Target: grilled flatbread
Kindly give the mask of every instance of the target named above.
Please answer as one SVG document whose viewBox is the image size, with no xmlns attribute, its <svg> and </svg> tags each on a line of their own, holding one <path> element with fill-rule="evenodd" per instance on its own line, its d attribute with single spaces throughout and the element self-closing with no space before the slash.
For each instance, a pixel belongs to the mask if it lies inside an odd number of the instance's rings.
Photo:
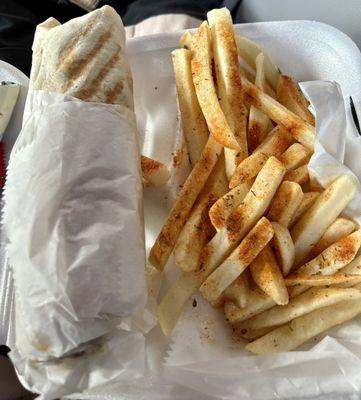
<svg viewBox="0 0 361 400">
<path fill-rule="evenodd" d="M 32 68 L 30 78 L 30 89 L 62 93 L 78 98 L 84 101 L 117 104 L 134 110 L 132 77 L 125 51 L 125 32 L 123 24 L 119 16 L 114 9 L 107 5 L 82 17 L 71 20 L 62 25 L 55 18 L 50 18 L 37 27 L 33 47 L 33 53 Z M 169 178 L 169 174 L 165 165 L 147 157 L 142 157 L 142 171 L 143 179 L 146 184 L 159 186 L 165 183 Z M 154 176 L 154 164 L 161 173 Z M 151 166 L 152 174 L 148 173 Z"/>
<path fill-rule="evenodd" d="M 52 17 L 38 26 L 33 45 L 33 65 L 30 78 L 30 89 L 64 93 L 85 101 L 118 104 L 133 109 L 132 79 L 129 64 L 125 52 L 125 31 L 121 19 L 114 9 L 109 6 L 105 6 L 82 17 L 74 19 L 62 25 Z"/>
</svg>

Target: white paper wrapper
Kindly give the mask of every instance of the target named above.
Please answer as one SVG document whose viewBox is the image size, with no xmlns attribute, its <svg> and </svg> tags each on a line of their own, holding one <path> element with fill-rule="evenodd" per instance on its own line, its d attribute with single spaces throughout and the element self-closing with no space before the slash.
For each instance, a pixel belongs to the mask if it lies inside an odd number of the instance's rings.
<svg viewBox="0 0 361 400">
<path fill-rule="evenodd" d="M 127 316 L 144 307 L 146 298 L 144 264 L 145 255 L 142 213 L 142 192 L 139 168 L 139 155 L 134 114 L 124 107 L 84 102 L 61 94 L 34 92 L 29 94 L 25 111 L 23 127 L 11 154 L 4 197 L 5 203 L 3 218 L 9 243 L 7 249 L 15 283 L 17 324 L 23 326 L 22 330 L 17 329 L 16 347 L 23 357 L 40 360 L 58 357 L 75 350 L 78 346 L 109 332 L 120 317 Z"/>
</svg>

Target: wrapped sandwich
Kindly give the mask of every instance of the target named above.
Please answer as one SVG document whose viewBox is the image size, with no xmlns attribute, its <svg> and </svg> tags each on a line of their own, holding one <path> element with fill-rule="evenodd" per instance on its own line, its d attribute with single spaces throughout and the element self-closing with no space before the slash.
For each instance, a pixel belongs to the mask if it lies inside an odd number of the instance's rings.
<svg viewBox="0 0 361 400">
<path fill-rule="evenodd" d="M 28 98 L 24 115 L 23 128 L 14 147 L 10 158 L 5 194 L 4 222 L 8 241 L 8 255 L 15 283 L 16 323 L 16 349 L 24 358 L 36 361 L 44 361 L 78 353 L 89 343 L 109 332 L 125 317 L 144 307 L 146 299 L 144 268 L 144 239 L 142 213 L 142 181 L 133 104 L 132 79 L 125 51 L 125 33 L 120 17 L 111 7 L 107 6 L 62 25 L 51 17 L 37 28 L 33 48 L 33 61 Z"/>
</svg>

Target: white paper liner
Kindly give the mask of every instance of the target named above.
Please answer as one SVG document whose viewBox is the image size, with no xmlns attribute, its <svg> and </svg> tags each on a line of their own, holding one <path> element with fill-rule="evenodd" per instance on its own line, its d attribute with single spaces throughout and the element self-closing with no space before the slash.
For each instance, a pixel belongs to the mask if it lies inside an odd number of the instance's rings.
<svg viewBox="0 0 361 400">
<path fill-rule="evenodd" d="M 130 316 L 135 310 L 144 309 L 146 298 L 144 264 L 145 254 L 142 215 L 142 191 L 139 168 L 139 154 L 134 114 L 124 107 L 85 102 L 60 94 L 33 91 L 28 97 L 22 130 L 15 144 L 10 159 L 4 196 L 5 202 L 3 218 L 9 243 L 7 247 L 9 260 L 12 266 L 16 292 L 16 319 L 23 329 L 17 329 L 16 348 L 25 357 L 40 360 L 58 357 L 75 350 L 80 345 L 109 332 L 120 316 Z"/>
</svg>

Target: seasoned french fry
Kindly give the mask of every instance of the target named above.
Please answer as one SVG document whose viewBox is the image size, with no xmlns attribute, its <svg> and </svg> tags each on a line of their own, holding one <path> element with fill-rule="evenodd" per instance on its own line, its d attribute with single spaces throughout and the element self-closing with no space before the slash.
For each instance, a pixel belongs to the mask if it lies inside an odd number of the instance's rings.
<svg viewBox="0 0 361 400">
<path fill-rule="evenodd" d="M 200 270 L 194 273 L 185 275 L 179 278 L 177 282 L 172 286 L 162 300 L 158 308 L 158 317 L 163 331 L 166 335 L 170 334 L 184 307 L 189 297 L 194 294 L 203 282 L 223 260 L 226 257 L 233 251 L 239 242 L 249 231 L 262 216 L 267 209 L 283 177 L 285 170 L 282 164 L 275 157 L 271 157 L 267 162 L 258 175 L 249 192 L 242 203 L 232 214 L 225 224 L 204 248 L 201 255 L 201 266 Z"/>
<path fill-rule="evenodd" d="M 177 49 L 172 52 L 172 59 L 177 91 L 179 108 L 181 113 L 183 133 L 192 166 L 197 162 L 207 141 L 209 133 L 206 122 L 201 111 L 195 91 L 192 79 L 191 64 L 191 54 L 190 50 L 182 49 Z"/>
<path fill-rule="evenodd" d="M 359 299 L 345 301 L 319 309 L 295 319 L 283 326 L 272 331 L 253 342 L 248 344 L 246 348 L 253 353 L 258 354 L 263 354 L 288 351 L 296 348 L 311 338 L 332 327 L 345 322 L 355 317 L 361 313 L 361 303 Z M 361 289 L 360 283 L 357 288 Z"/>
<path fill-rule="evenodd" d="M 336 273 L 339 269 L 343 273 L 354 273 L 354 270 L 341 269 L 346 265 L 354 258 L 361 244 L 360 237 L 361 233 L 357 231 L 345 238 L 332 245 L 313 260 L 298 269 L 297 273 L 301 275 L 324 274 L 331 274 Z M 263 293 L 259 290 L 250 290 L 247 306 L 241 309 L 237 305 L 230 301 L 226 301 L 225 306 L 226 317 L 233 324 L 246 320 L 256 315 L 273 307 L 276 303 L 268 296 Z M 309 288 L 300 285 L 289 288 L 289 298 L 295 297 L 307 290 Z M 359 266 L 361 269 L 361 261 Z"/>
<path fill-rule="evenodd" d="M 306 192 L 308 193 L 304 193 L 301 203 L 293 216 L 289 225 L 290 227 L 294 226 L 294 225 L 303 215 L 315 202 L 321 193 L 317 192 Z"/>
<path fill-rule="evenodd" d="M 334 285 L 342 283 L 343 284 L 348 284 L 351 286 L 354 284 L 361 282 L 361 274 L 347 274 L 339 272 L 334 274 L 326 275 L 294 275 L 290 277 L 285 279 L 286 286 L 295 286 L 299 285 L 312 286 L 319 286 Z"/>
<path fill-rule="evenodd" d="M 259 173 L 251 188 L 238 208 L 233 212 L 224 225 L 204 248 L 204 258 L 202 267 L 203 273 L 209 274 L 233 251 L 240 241 L 250 230 L 262 216 L 266 210 L 278 187 L 283 176 L 285 170 L 282 164 L 274 157 L 270 157 Z"/>
<path fill-rule="evenodd" d="M 348 235 L 354 231 L 357 227 L 356 223 L 346 218 L 340 217 L 335 220 L 327 229 L 318 242 L 314 246 L 311 250 L 309 257 L 311 259 L 315 257 L 332 244 L 343 237 Z"/>
<path fill-rule="evenodd" d="M 251 187 L 251 182 L 247 182 L 237 186 L 217 200 L 210 209 L 209 212 L 210 219 L 214 227 L 218 230 L 223 226 L 232 213 L 241 203 L 249 191 Z"/>
<path fill-rule="evenodd" d="M 242 323 L 237 328 L 242 330 L 243 335 L 246 335 L 248 339 L 258 337 L 260 329 L 264 335 L 266 330 L 271 331 L 276 327 L 287 323 L 297 318 L 321 308 L 329 306 L 348 300 L 355 300 L 361 298 L 361 291 L 353 288 L 313 288 L 308 290 L 304 293 L 294 298 L 285 306 L 276 306 Z"/>
<path fill-rule="evenodd" d="M 160 162 L 150 158 L 142 155 L 141 158 L 141 166 L 142 176 L 144 181 L 146 185 L 153 186 L 161 186 L 165 184 L 169 179 L 170 175 L 168 170 L 166 166 Z"/>
<path fill-rule="evenodd" d="M 245 100 L 250 104 L 256 107 L 265 114 L 268 115 L 271 120 L 283 126 L 288 130 L 289 130 L 293 137 L 311 151 L 313 150 L 315 135 L 315 128 L 304 121 L 299 117 L 262 91 L 244 77 L 242 75 L 242 83 L 245 94 Z"/>
<path fill-rule="evenodd" d="M 277 100 L 283 105 L 311 125 L 315 127 L 315 121 L 314 117 L 308 108 L 309 106 L 309 102 L 304 96 L 301 90 L 296 82 L 290 77 L 285 75 L 281 75 L 278 82 L 277 93 Z"/>
<path fill-rule="evenodd" d="M 193 81 L 199 103 L 208 126 L 210 132 L 218 142 L 226 147 L 237 150 L 239 149 L 239 145 L 233 132 L 229 125 L 218 100 L 212 74 L 211 40 L 209 28 L 207 22 L 203 22 L 197 31 L 193 36 L 191 49 L 192 53 L 191 67 L 192 71 Z"/>
<path fill-rule="evenodd" d="M 248 181 L 256 176 L 259 172 L 268 159 L 270 157 L 262 152 L 254 153 L 242 161 L 240 163 L 237 167 L 233 175 L 230 180 L 229 185 L 230 188 L 233 188 L 239 185 Z"/>
<path fill-rule="evenodd" d="M 335 273 L 348 264 L 354 259 L 361 245 L 361 230 L 358 230 L 353 233 L 340 239 L 334 243 L 312 260 L 305 264 L 297 270 L 295 274 L 290 276 L 290 278 L 299 275 L 312 275 L 316 274 L 323 275 L 327 275 Z M 304 286 L 296 286 L 289 289 L 290 297 L 293 297 L 301 293 L 308 288 Z"/>
<path fill-rule="evenodd" d="M 212 237 L 215 231 L 208 217 L 208 211 L 212 203 L 215 199 L 210 195 L 208 196 L 204 196 L 200 201 L 196 203 L 190 214 L 188 219 L 181 232 L 174 248 L 174 258 L 175 264 L 185 272 L 193 271 L 198 267 L 200 254 L 202 249 L 208 238 Z"/>
<path fill-rule="evenodd" d="M 316 178 L 311 176 L 310 179 L 309 185 L 310 187 L 310 191 L 315 192 L 322 192 L 324 189 L 320 183 L 318 182 Z"/>
<path fill-rule="evenodd" d="M 194 271 L 198 267 L 200 254 L 207 240 L 208 242 L 215 232 L 208 215 L 209 209 L 215 201 L 227 191 L 227 182 L 224 170 L 224 157 L 220 157 L 207 182 L 191 212 L 187 221 L 180 234 L 174 249 L 174 258 L 175 264 L 185 272 Z"/>
<path fill-rule="evenodd" d="M 235 302 L 241 308 L 247 305 L 249 290 L 250 290 L 249 283 L 249 272 L 247 268 L 231 285 L 227 287 L 224 293 L 226 298 Z"/>
<path fill-rule="evenodd" d="M 297 168 L 304 164 L 308 157 L 309 157 L 310 153 L 307 148 L 302 145 L 299 143 L 294 143 L 282 154 L 278 157 L 280 161 L 284 164 L 287 171 L 289 171 Z"/>
<path fill-rule="evenodd" d="M 338 178 L 322 193 L 310 208 L 300 219 L 292 229 L 291 235 L 295 244 L 295 266 L 299 266 L 306 259 L 314 244 L 318 242 L 327 229 L 343 210 L 354 196 L 356 192 L 357 184 L 352 176 L 348 175 L 343 175 Z"/>
<path fill-rule="evenodd" d="M 250 288 L 247 299 L 247 305 L 243 308 L 238 307 L 234 302 L 230 300 L 226 300 L 224 306 L 224 311 L 227 319 L 231 324 L 235 324 L 239 322 L 244 321 L 272 307 L 276 304 L 273 299 L 257 287 L 253 288 Z"/>
<path fill-rule="evenodd" d="M 192 33 L 190 31 L 186 31 L 181 37 L 179 41 L 179 46 L 188 50 L 192 49 L 191 48 L 192 37 Z"/>
<path fill-rule="evenodd" d="M 239 145 L 237 150 L 225 149 L 226 164 L 226 172 L 228 179 L 232 175 L 237 164 L 242 160 L 248 156 L 247 133 L 247 110 L 243 102 L 243 95 L 238 58 L 236 42 L 235 41 L 232 19 L 229 11 L 225 8 L 215 9 L 207 13 L 207 16 L 211 31 L 212 37 L 212 45 L 217 83 L 219 102 L 223 111 L 229 126 L 233 133 Z"/>
<path fill-rule="evenodd" d="M 292 144 L 294 140 L 290 133 L 286 130 L 280 126 L 276 126 L 268 135 L 264 141 L 257 147 L 254 153 L 258 153 L 260 152 L 265 154 L 269 156 L 274 156 L 278 157 Z"/>
<path fill-rule="evenodd" d="M 278 222 L 286 227 L 288 227 L 292 219 L 292 218 L 302 201 L 303 195 L 302 189 L 298 183 L 292 182 L 284 180 L 278 189 L 271 203 L 270 208 L 268 214 L 268 218 L 272 221 Z"/>
<path fill-rule="evenodd" d="M 273 234 L 273 229 L 271 224 L 266 218 L 262 217 L 241 242 L 240 244 L 222 264 L 214 271 L 207 278 L 200 288 L 201 293 L 203 294 L 204 298 L 211 302 L 216 301 L 221 295 L 227 287 L 235 281 L 257 256 L 272 238 Z"/>
<path fill-rule="evenodd" d="M 266 246 L 258 255 L 252 263 L 250 267 L 251 274 L 255 283 L 278 304 L 284 305 L 288 303 L 288 293 L 285 285 L 283 276 L 277 263 L 274 255 L 270 246 Z"/>
<path fill-rule="evenodd" d="M 292 137 L 286 130 L 279 126 L 276 126 L 269 134 L 262 144 L 248 157 L 239 164 L 236 169 L 235 172 L 230 181 L 230 187 L 234 187 L 244 181 L 252 177 L 256 176 L 259 171 L 268 157 L 281 155 L 285 150 L 293 141 Z"/>
<path fill-rule="evenodd" d="M 285 180 L 286 180 L 298 183 L 300 185 L 302 185 L 309 181 L 308 165 L 306 164 L 301 166 L 294 170 L 288 171 L 285 176 Z"/>
<path fill-rule="evenodd" d="M 253 106 L 251 106 L 250 109 L 248 125 L 248 141 L 250 152 L 253 152 L 254 149 L 259 146 L 266 136 L 269 130 L 271 122 L 268 116 L 263 113 Z M 264 53 L 259 53 L 256 58 L 256 70 L 255 85 L 262 90 L 266 92 L 266 83 L 264 67 Z"/>
<path fill-rule="evenodd" d="M 149 260 L 152 265 L 159 270 L 162 270 L 166 264 L 181 231 L 188 217 L 190 211 L 209 176 L 222 151 L 222 146 L 214 140 L 212 134 L 209 138 L 200 158 L 193 169 L 185 182 L 176 199 L 165 223 L 152 248 L 150 253 Z"/>
<path fill-rule="evenodd" d="M 349 274 L 361 274 L 361 255 L 360 255 L 357 257 L 350 263 L 341 269 L 340 268 L 340 273 Z"/>
<path fill-rule="evenodd" d="M 239 56 L 247 62 L 251 66 L 256 70 L 256 59 L 259 53 L 263 53 L 265 57 L 264 63 L 265 73 L 266 77 L 268 81 L 272 86 L 275 91 L 278 85 L 278 81 L 280 76 L 280 72 L 278 68 L 273 64 L 270 58 L 264 50 L 256 43 L 245 37 L 236 35 L 236 39 L 237 47 Z"/>
<path fill-rule="evenodd" d="M 274 235 L 271 244 L 274 250 L 277 259 L 281 267 L 283 275 L 287 276 L 291 269 L 294 261 L 295 255 L 295 251 L 293 242 L 289 230 L 285 226 L 280 224 L 276 222 L 271 222 L 274 230 Z"/>
</svg>

